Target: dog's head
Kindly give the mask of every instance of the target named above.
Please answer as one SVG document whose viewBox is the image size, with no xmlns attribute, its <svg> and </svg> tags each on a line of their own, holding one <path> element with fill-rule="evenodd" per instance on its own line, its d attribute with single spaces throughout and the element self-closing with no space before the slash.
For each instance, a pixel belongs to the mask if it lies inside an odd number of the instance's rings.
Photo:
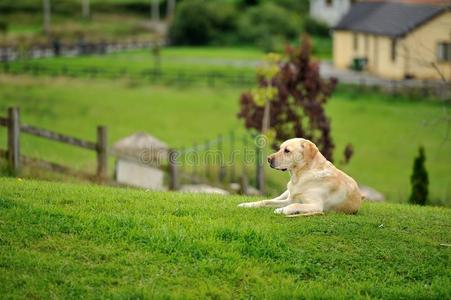
<svg viewBox="0 0 451 300">
<path fill-rule="evenodd" d="M 313 160 L 318 153 L 318 149 L 314 143 L 308 140 L 301 138 L 294 138 L 289 140 L 288 140 L 281 144 L 279 151 L 268 156 L 268 162 L 272 168 L 283 171 L 290 170 L 307 165 L 311 161 Z"/>
</svg>

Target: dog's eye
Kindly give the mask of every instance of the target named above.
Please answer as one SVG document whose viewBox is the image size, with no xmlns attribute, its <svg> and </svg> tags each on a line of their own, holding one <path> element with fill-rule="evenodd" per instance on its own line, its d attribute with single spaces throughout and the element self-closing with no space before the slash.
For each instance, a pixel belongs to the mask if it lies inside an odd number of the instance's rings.
<svg viewBox="0 0 451 300">
<path fill-rule="evenodd" d="M 289 151 L 286 147 L 284 150 L 284 153 L 290 153 L 290 149 Z"/>
</svg>

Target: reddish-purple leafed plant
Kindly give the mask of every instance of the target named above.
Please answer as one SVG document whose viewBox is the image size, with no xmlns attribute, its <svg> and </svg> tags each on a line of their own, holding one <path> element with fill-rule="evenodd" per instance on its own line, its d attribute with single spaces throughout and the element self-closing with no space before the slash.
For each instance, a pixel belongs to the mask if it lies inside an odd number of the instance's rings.
<svg viewBox="0 0 451 300">
<path fill-rule="evenodd" d="M 299 47 L 287 46 L 285 52 L 287 57 L 278 64 L 279 72 L 269 80 L 262 76 L 258 76 L 258 87 L 262 88 L 270 86 L 274 87 L 277 91 L 276 95 L 270 100 L 269 122 L 269 129 L 274 132 L 273 148 L 281 142 L 292 137 L 302 137 L 313 141 L 328 160 L 332 160 L 334 145 L 331 135 L 331 129 L 330 120 L 326 115 L 324 107 L 336 86 L 337 82 L 335 78 L 326 81 L 320 77 L 318 63 L 310 61 L 311 45 L 309 39 L 305 38 Z M 240 99 L 240 110 L 238 117 L 244 119 L 246 128 L 261 132 L 265 106 L 257 103 L 252 92 L 244 92 Z"/>
</svg>

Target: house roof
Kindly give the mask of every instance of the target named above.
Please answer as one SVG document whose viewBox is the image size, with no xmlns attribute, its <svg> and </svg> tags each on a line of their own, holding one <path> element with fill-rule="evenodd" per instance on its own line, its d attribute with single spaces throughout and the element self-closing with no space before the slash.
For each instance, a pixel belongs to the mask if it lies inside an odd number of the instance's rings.
<svg viewBox="0 0 451 300">
<path fill-rule="evenodd" d="M 442 6 L 409 4 L 405 3 L 383 2 L 358 2 L 352 6 L 349 11 L 334 28 L 336 30 L 346 30 L 369 33 L 394 37 L 400 37 L 405 35 L 429 20 L 445 11 L 447 8 Z"/>
</svg>

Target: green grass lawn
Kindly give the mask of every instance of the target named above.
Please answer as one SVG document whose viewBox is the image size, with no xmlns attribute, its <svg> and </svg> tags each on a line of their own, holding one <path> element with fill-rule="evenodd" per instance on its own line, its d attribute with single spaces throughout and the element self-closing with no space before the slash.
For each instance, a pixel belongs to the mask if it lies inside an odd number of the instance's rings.
<svg viewBox="0 0 451 300">
<path fill-rule="evenodd" d="M 5 115 L 7 106 L 20 105 L 23 122 L 91 140 L 95 140 L 95 125 L 102 124 L 109 126 L 109 145 L 121 138 L 138 131 L 146 131 L 166 142 L 173 147 L 184 147 L 203 142 L 234 130 L 240 135 L 244 132 L 242 122 L 236 118 L 239 97 L 241 90 L 221 87 L 213 88 L 202 87 L 152 86 L 133 81 L 85 80 L 61 78 L 56 79 L 44 78 L 35 79 L 25 76 L 0 76 L 0 114 Z M 426 166 L 429 172 L 432 203 L 451 205 L 451 175 L 449 171 L 451 160 L 451 144 L 446 138 L 446 123 L 442 122 L 444 110 L 449 110 L 449 106 L 444 107 L 433 103 L 407 100 L 401 97 L 393 97 L 378 93 L 348 89 L 337 92 L 326 107 L 332 121 L 332 135 L 337 146 L 335 154 L 336 162 L 341 161 L 341 154 L 347 142 L 354 144 L 355 154 L 349 165 L 345 166 L 338 165 L 363 184 L 369 185 L 385 193 L 389 201 L 405 202 L 410 192 L 410 177 L 414 159 L 420 145 L 426 146 Z M 95 169 L 94 153 L 24 135 L 21 141 L 23 153 L 90 171 Z M 271 194 L 283 191 L 288 178 L 286 174 L 267 169 L 267 174 Z M 0 145 L 6 145 L 5 129 L 0 129 Z"/>
<path fill-rule="evenodd" d="M 3 298 L 59 298 L 109 298 L 120 299 L 155 298 L 212 299 L 264 298 L 405 299 L 445 299 L 451 295 L 450 248 L 441 244 L 450 244 L 451 210 L 444 208 L 420 207 L 396 204 L 365 204 L 356 216 L 329 213 L 324 216 L 305 218 L 288 218 L 273 214 L 272 209 L 240 209 L 235 205 L 250 198 L 168 193 L 156 193 L 134 190 L 0 178 L 0 293 Z"/>
</svg>

